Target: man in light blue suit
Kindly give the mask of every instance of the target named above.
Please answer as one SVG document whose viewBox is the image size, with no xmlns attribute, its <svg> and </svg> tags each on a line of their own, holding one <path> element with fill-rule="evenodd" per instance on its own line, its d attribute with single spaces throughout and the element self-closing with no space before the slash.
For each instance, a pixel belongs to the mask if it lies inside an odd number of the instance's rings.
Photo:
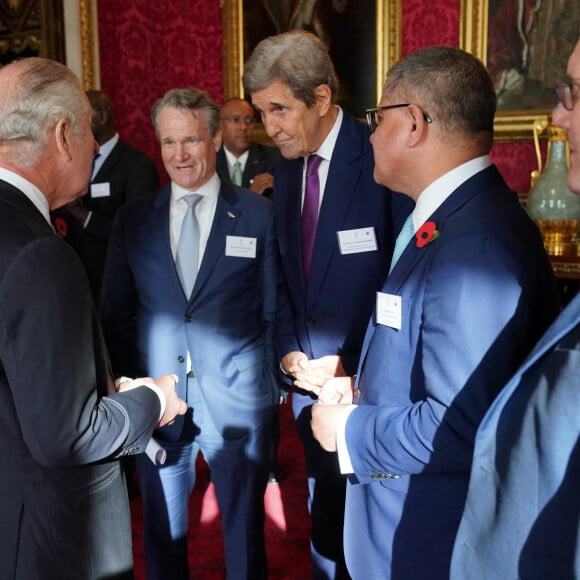
<svg viewBox="0 0 580 580">
<path fill-rule="evenodd" d="M 542 338 L 524 363 L 500 394 L 483 420 L 477 434 L 469 490 L 453 553 L 451 577 L 456 580 L 470 579 L 509 578 L 573 580 L 580 577 L 580 295 L 577 295 Z M 560 103 L 553 116 L 554 122 L 567 131 L 572 151 L 568 181 L 568 189 L 580 194 L 580 85 L 580 40 L 569 59 L 566 79 L 557 84 Z"/>
<path fill-rule="evenodd" d="M 496 100 L 493 84 L 484 66 L 473 56 L 454 47 L 433 47 L 408 54 L 389 71 L 379 106 L 368 111 L 377 181 L 409 195 L 417 204 L 396 243 L 390 274 L 376 298 L 376 308 L 368 327 L 356 379 L 338 378 L 326 382 L 319 397 L 322 403 L 313 407 L 312 432 L 326 450 L 338 449 L 342 472 L 351 474 L 347 488 L 345 523 L 345 554 L 352 577 L 443 580 L 449 577 L 451 553 L 466 495 L 476 428 L 503 384 L 515 370 L 559 311 L 558 291 L 539 232 L 489 160 Z"/>
<path fill-rule="evenodd" d="M 379 185 L 373 180 L 373 161 L 369 129 L 336 104 L 338 87 L 333 65 L 325 47 L 314 35 L 300 30 L 266 38 L 255 49 L 245 66 L 244 84 L 262 118 L 266 131 L 285 158 L 276 170 L 274 186 L 275 212 L 284 283 L 278 304 L 276 337 L 280 365 L 289 384 L 300 373 L 306 373 L 313 381 L 321 377 L 355 373 L 367 321 L 372 311 L 375 293 L 382 285 L 387 274 L 394 241 L 393 231 L 402 224 L 413 205 L 410 200 Z M 293 411 L 304 447 L 309 480 L 309 509 L 311 517 L 311 544 L 314 579 L 348 579 L 343 555 L 342 536 L 346 480 L 340 473 L 336 454 L 324 452 L 313 438 L 310 426 L 310 412 L 315 399 L 307 392 L 296 388 L 292 392 Z M 319 185 L 314 210 L 315 235 L 309 236 L 303 228 L 308 213 L 306 168 L 313 158 L 320 162 L 314 174 Z"/>
<path fill-rule="evenodd" d="M 153 377 L 159 367 L 179 376 L 178 393 L 190 406 L 190 414 L 156 433 L 168 456 L 162 468 L 140 459 L 137 464 L 144 507 L 147 579 L 188 579 L 188 499 L 195 483 L 195 463 L 200 449 L 209 466 L 221 513 L 228 578 L 266 578 L 263 498 L 268 476 L 271 418 L 279 398 L 272 332 L 276 304 L 277 262 L 272 202 L 254 193 L 220 181 L 216 173 L 216 154 L 220 147 L 219 110 L 206 92 L 192 88 L 171 90 L 153 106 L 152 117 L 161 146 L 163 161 L 172 181 L 155 196 L 124 206 L 116 219 L 109 250 L 101 310 L 115 371 Z M 190 238 L 188 249 L 183 247 L 185 232 Z M 187 199 L 197 200 L 193 210 Z"/>
</svg>

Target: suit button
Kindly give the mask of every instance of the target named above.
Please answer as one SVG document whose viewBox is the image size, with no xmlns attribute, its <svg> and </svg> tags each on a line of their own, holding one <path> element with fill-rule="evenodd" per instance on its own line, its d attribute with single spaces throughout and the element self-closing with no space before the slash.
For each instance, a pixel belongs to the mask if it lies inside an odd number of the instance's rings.
<svg viewBox="0 0 580 580">
<path fill-rule="evenodd" d="M 317 319 L 315 317 L 311 316 L 307 318 L 309 324 L 314 325 L 317 321 Z"/>
<path fill-rule="evenodd" d="M 355 389 L 353 394 L 355 399 L 360 399 L 361 397 L 361 392 L 359 388 Z"/>
<path fill-rule="evenodd" d="M 179 363 L 183 363 L 185 360 L 186 359 L 182 356 L 180 354 L 177 358 L 177 359 Z"/>
<path fill-rule="evenodd" d="M 190 323 L 192 320 L 193 319 L 191 315 L 186 315 L 185 317 L 184 315 L 184 320 L 186 323 Z"/>
</svg>

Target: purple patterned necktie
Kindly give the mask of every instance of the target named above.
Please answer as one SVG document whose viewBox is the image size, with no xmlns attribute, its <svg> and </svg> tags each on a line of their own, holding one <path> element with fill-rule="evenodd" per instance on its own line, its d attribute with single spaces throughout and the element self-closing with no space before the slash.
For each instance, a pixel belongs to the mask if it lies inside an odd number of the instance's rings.
<svg viewBox="0 0 580 580">
<path fill-rule="evenodd" d="M 302 211 L 301 228 L 303 270 L 305 281 L 308 282 L 308 279 L 312 256 L 318 218 L 319 206 L 319 196 L 320 194 L 318 170 L 319 166 L 322 161 L 322 157 L 312 153 L 309 157 L 307 162 L 305 191 Z"/>
</svg>

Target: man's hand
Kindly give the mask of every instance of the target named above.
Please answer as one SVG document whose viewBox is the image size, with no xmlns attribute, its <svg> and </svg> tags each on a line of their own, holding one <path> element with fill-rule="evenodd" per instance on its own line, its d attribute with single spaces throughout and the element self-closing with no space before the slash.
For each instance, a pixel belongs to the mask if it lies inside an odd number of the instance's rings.
<svg viewBox="0 0 580 580">
<path fill-rule="evenodd" d="M 353 403 L 354 395 L 353 396 L 355 379 L 354 377 L 336 377 L 330 379 L 325 382 L 319 394 L 318 400 L 319 404 L 334 405 L 338 404 L 349 405 Z"/>
<path fill-rule="evenodd" d="M 255 176 L 250 183 L 250 190 L 261 195 L 268 189 L 273 189 L 273 175 L 269 173 L 262 173 Z"/>
<path fill-rule="evenodd" d="M 280 366 L 283 372 L 289 376 L 294 377 L 296 372 L 300 370 L 301 361 L 306 361 L 309 359 L 305 353 L 298 351 L 292 351 L 283 357 L 280 362 Z"/>
<path fill-rule="evenodd" d="M 169 375 L 163 375 L 153 382 L 158 387 L 163 391 L 166 400 L 166 404 L 164 413 L 156 427 L 159 428 L 173 423 L 177 415 L 184 415 L 187 410 L 187 403 L 178 397 L 175 388 L 179 378 L 173 374 Z"/>
<path fill-rule="evenodd" d="M 337 425 L 341 413 L 348 412 L 350 407 L 346 405 L 313 404 L 312 409 L 311 427 L 314 437 L 324 450 L 331 452 L 337 451 Z"/>
<path fill-rule="evenodd" d="M 340 357 L 336 355 L 329 355 L 316 359 L 308 360 L 307 358 L 301 359 L 298 364 L 296 370 L 292 373 L 295 379 L 294 384 L 295 386 L 319 396 L 321 389 L 327 380 L 334 378 L 346 376 Z"/>
</svg>

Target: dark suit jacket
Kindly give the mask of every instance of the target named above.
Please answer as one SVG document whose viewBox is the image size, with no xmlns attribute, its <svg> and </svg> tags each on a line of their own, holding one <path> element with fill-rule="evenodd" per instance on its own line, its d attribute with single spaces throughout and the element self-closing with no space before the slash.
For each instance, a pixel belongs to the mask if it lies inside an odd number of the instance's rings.
<svg viewBox="0 0 580 580">
<path fill-rule="evenodd" d="M 247 162 L 243 174 L 241 187 L 249 188 L 251 180 L 257 175 L 263 173 L 267 173 L 274 174 L 277 167 L 282 159 L 280 152 L 277 148 L 257 143 L 253 143 L 250 148 Z M 223 182 L 231 183 L 231 178 L 229 172 L 226 156 L 223 145 L 217 155 L 216 170 Z M 263 195 L 271 199 L 273 195 L 273 189 L 265 191 Z"/>
<path fill-rule="evenodd" d="M 578 294 L 542 338 L 524 363 L 502 391 L 482 421 L 477 435 L 467 501 L 454 548 L 451 572 L 452 580 L 502 578 L 546 579 L 573 580 L 580 576 L 580 296 Z"/>
<path fill-rule="evenodd" d="M 412 207 L 408 197 L 392 193 L 373 180 L 374 159 L 367 128 L 345 112 L 331 162 L 319 218 L 310 272 L 310 280 L 307 288 L 303 276 L 300 225 L 303 158 L 282 161 L 275 176 L 275 205 L 276 221 L 286 294 L 279 299 L 277 342 L 279 358 L 292 351 L 304 351 L 311 359 L 326 355 L 342 355 L 344 368 L 351 375 L 355 373 L 366 325 L 375 303 L 375 292 L 379 290 L 387 274 L 395 236 Z M 337 231 L 373 227 L 377 241 L 377 251 L 341 255 L 337 239 Z M 396 206 L 397 226 L 393 226 L 393 202 Z"/>
<path fill-rule="evenodd" d="M 381 292 L 399 297 L 401 329 L 371 320 L 361 355 L 355 403 L 359 406 L 349 415 L 346 427 L 346 440 L 357 483 L 348 484 L 345 520 L 345 550 L 348 567 L 354 578 L 364 573 L 374 578 L 448 578 L 453 543 L 464 504 L 476 429 L 494 398 L 559 311 L 559 294 L 540 234 L 494 166 L 487 167 L 458 187 L 430 217 L 440 235 L 422 248 L 412 238 L 386 280 Z"/>
<path fill-rule="evenodd" d="M 179 376 L 177 391 L 185 400 L 187 385 L 187 352 L 191 355 L 193 369 L 206 409 L 200 416 L 209 416 L 219 431 L 230 437 L 237 430 L 253 429 L 268 416 L 278 400 L 272 333 L 275 311 L 277 275 L 277 255 L 271 202 L 258 195 L 222 182 L 211 232 L 191 298 L 184 295 L 171 252 L 169 230 L 170 202 L 170 184 L 156 195 L 130 204 L 119 210 L 112 235 L 101 304 L 103 322 L 115 369 L 125 373 L 128 361 L 133 361 L 135 372 L 150 376 L 173 372 Z M 226 255 L 227 236 L 256 238 L 256 258 Z M 185 423 L 183 416 L 158 434 L 162 439 L 177 440 Z"/>
<path fill-rule="evenodd" d="M 106 257 L 107 246 L 115 214 L 119 207 L 128 202 L 155 192 L 159 187 L 159 178 L 155 164 L 148 156 L 119 139 L 90 184 L 109 183 L 110 189 L 110 197 L 91 197 L 90 190 L 82 199 L 83 204 L 92 214 L 86 228 L 68 213 L 65 207 L 53 213 L 53 223 L 58 218 L 65 221 L 65 238 L 77 252 L 86 270 L 95 300 L 98 301 Z"/>
<path fill-rule="evenodd" d="M 144 451 L 160 412 L 159 399 L 146 387 L 107 397 L 113 386 L 107 357 L 85 273 L 75 252 L 56 235 L 28 198 L 6 182 L 0 181 L 0 472 L 0 543 L 2 547 L 0 578 L 81 578 L 112 577 L 130 569 L 132 564 L 129 508 L 122 472 L 114 457 Z"/>
</svg>

